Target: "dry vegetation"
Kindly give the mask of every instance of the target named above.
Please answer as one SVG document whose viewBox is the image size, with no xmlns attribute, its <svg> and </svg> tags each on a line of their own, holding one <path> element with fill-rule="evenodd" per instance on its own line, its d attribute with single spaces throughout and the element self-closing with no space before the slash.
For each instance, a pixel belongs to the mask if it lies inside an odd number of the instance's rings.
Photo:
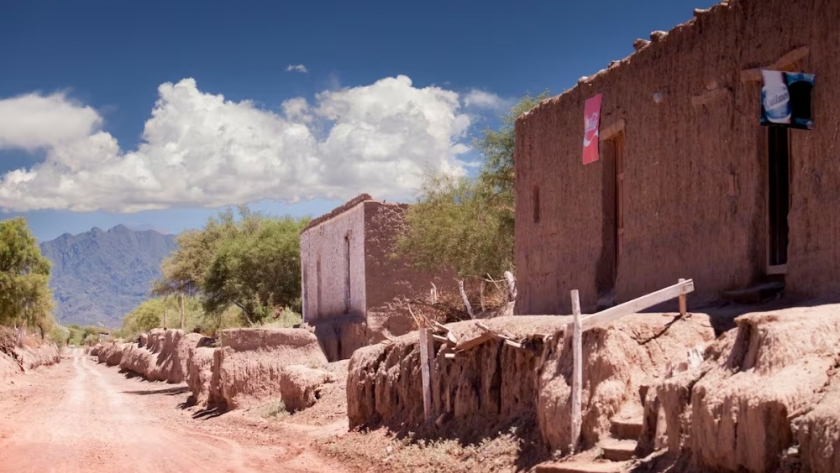
<svg viewBox="0 0 840 473">
<path fill-rule="evenodd" d="M 317 447 L 326 455 L 339 460 L 357 470 L 430 472 L 447 471 L 452 473 L 481 471 L 496 472 L 527 470 L 542 459 L 522 437 L 530 427 L 514 426 L 495 435 L 468 442 L 454 438 L 433 438 L 412 434 L 398 435 L 384 428 L 371 431 L 355 431 L 325 440 Z"/>
</svg>

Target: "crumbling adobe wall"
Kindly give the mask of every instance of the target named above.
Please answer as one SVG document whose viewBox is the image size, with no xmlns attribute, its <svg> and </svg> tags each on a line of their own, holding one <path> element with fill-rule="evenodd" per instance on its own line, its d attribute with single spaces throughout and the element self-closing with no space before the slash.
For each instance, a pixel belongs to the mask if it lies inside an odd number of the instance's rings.
<svg viewBox="0 0 840 473">
<path fill-rule="evenodd" d="M 186 333 L 182 330 L 168 329 L 153 329 L 149 333 L 140 336 L 138 343 L 128 345 L 123 351 L 119 363 L 121 369 L 137 374 L 150 381 L 166 381 L 170 383 L 180 383 L 184 381 L 187 370 L 187 362 L 190 348 L 195 347 L 202 337 L 199 333 Z"/>
<path fill-rule="evenodd" d="M 219 383 L 219 391 L 227 409 L 253 406 L 262 401 L 273 398 L 283 398 L 283 383 L 293 383 L 300 370 L 295 369 L 287 372 L 287 368 L 294 365 L 302 365 L 311 369 L 316 369 L 325 365 L 327 361 L 318 344 L 317 338 L 311 332 L 301 329 L 230 329 L 222 331 L 220 339 L 221 348 L 215 351 L 211 387 L 214 382 Z M 303 387 L 301 396 L 305 396 L 307 390 Z M 296 399 L 289 399 L 289 404 L 295 404 Z"/>
<path fill-rule="evenodd" d="M 108 342 L 103 344 L 99 344 L 91 350 L 90 355 L 96 357 L 98 362 L 106 364 L 108 366 L 116 366 L 120 364 L 124 353 L 134 344 L 118 342 Z"/>
<path fill-rule="evenodd" d="M 534 415 L 539 364 L 545 347 L 544 338 L 561 336 L 568 318 L 564 317 L 501 317 L 482 321 L 491 329 L 507 331 L 518 337 L 526 337 L 525 349 L 517 349 L 496 341 L 486 342 L 451 359 L 446 359 L 437 344 L 433 396 L 436 413 L 453 418 L 460 422 L 477 417 L 488 423 L 522 415 Z M 347 382 L 347 411 L 350 427 L 383 425 L 404 428 L 423 425 L 423 401 L 418 333 L 413 332 L 395 339 L 393 343 L 372 345 L 359 350 L 351 357 Z M 446 325 L 459 340 L 465 340 L 483 333 L 474 320 Z"/>
<path fill-rule="evenodd" d="M 766 256 L 766 129 L 759 125 L 760 82 L 741 82 L 741 70 L 768 66 L 796 48 L 807 46 L 810 54 L 794 68 L 817 74 L 813 97 L 814 131 L 791 130 L 792 165 L 790 225 L 786 284 L 788 293 L 801 296 L 837 295 L 840 276 L 840 220 L 824 217 L 835 214 L 840 193 L 840 168 L 835 166 L 840 150 L 840 115 L 835 106 L 840 97 L 840 67 L 836 45 L 840 43 L 840 3 L 821 0 L 735 0 L 715 7 L 653 41 L 634 54 L 589 77 L 561 95 L 545 101 L 516 121 L 516 222 L 517 314 L 552 314 L 569 307 L 569 290 L 579 288 L 585 312 L 596 306 L 599 267 L 608 267 L 611 212 L 615 159 L 603 133 L 624 121 L 624 160 L 623 229 L 616 288 L 619 303 L 672 284 L 681 276 L 695 279 L 697 291 L 690 299 L 698 303 L 716 297 L 721 291 L 745 287 L 763 274 Z M 584 101 L 602 92 L 601 160 L 585 166 L 581 163 Z"/>
<path fill-rule="evenodd" d="M 187 360 L 187 368 L 186 381 L 192 393 L 187 404 L 196 405 L 202 408 L 215 408 L 224 407 L 224 400 L 221 394 L 221 384 L 219 378 L 219 369 L 217 364 L 220 360 L 220 356 L 216 354 L 221 349 L 203 345 L 199 341 L 199 346 L 190 348 Z"/>
<path fill-rule="evenodd" d="M 666 415 L 669 448 L 691 458 L 694 465 L 707 470 L 760 472 L 775 471 L 783 458 L 790 455 L 789 449 L 798 445 L 798 459 L 806 471 L 819 472 L 840 471 L 840 456 L 836 450 L 840 433 L 840 391 L 836 374 L 840 364 L 840 305 L 800 308 L 738 317 L 736 335 L 724 337 L 709 348 L 705 361 L 697 371 L 684 373 L 657 386 L 657 393 Z"/>
<path fill-rule="evenodd" d="M 394 257 L 396 241 L 400 234 L 406 230 L 405 216 L 410 206 L 405 204 L 365 201 L 364 206 L 365 256 L 366 274 L 365 285 L 366 301 L 369 329 L 376 334 L 385 333 L 391 336 L 398 336 L 410 332 L 412 318 L 406 309 L 395 303 L 395 299 L 427 299 L 434 283 L 439 292 L 448 292 L 457 293 L 457 285 L 454 280 L 454 271 L 428 271 L 412 265 L 408 259 Z"/>
<path fill-rule="evenodd" d="M 22 346 L 17 345 L 14 331 L 5 327 L 0 327 L 0 380 L 8 379 L 14 376 L 39 367 L 52 365 L 60 362 L 60 350 L 55 343 L 42 340 L 32 337 L 25 338 Z"/>
<path fill-rule="evenodd" d="M 493 330 L 505 330 L 522 339 L 524 349 L 515 348 L 498 341 L 487 342 L 447 360 L 438 350 L 432 388 L 436 414 L 456 420 L 456 430 L 477 429 L 476 423 L 492 426 L 505 419 L 536 417 L 543 440 L 553 449 L 566 449 L 569 444 L 571 373 L 571 342 L 565 335 L 570 317 L 503 317 L 482 321 Z M 706 316 L 698 313 L 682 321 L 656 314 L 627 316 L 610 328 L 595 328 L 584 335 L 584 375 L 582 444 L 588 449 L 609 431 L 609 419 L 631 404 L 641 409 L 639 387 L 652 385 L 657 378 L 662 376 L 669 361 L 683 360 L 688 350 L 699 344 L 706 344 L 715 336 Z M 398 338 L 394 343 L 374 345 L 358 350 L 351 359 L 347 383 L 348 415 L 350 427 L 386 425 L 403 430 L 422 425 L 424 413 L 417 332 Z M 474 320 L 447 325 L 460 341 L 482 333 Z"/>
<path fill-rule="evenodd" d="M 593 448 L 610 431 L 610 419 L 621 413 L 641 414 L 641 388 L 652 386 L 662 379 L 669 364 L 675 365 L 686 360 L 688 350 L 699 346 L 703 347 L 714 339 L 714 332 L 705 314 L 694 314 L 684 319 L 658 314 L 638 314 L 625 317 L 609 326 L 590 329 L 583 334 L 583 375 L 581 449 Z M 571 407 L 572 348 L 570 339 L 551 345 L 540 377 L 537 419 L 543 437 L 553 449 L 568 449 L 571 437 L 569 417 Z"/>
</svg>

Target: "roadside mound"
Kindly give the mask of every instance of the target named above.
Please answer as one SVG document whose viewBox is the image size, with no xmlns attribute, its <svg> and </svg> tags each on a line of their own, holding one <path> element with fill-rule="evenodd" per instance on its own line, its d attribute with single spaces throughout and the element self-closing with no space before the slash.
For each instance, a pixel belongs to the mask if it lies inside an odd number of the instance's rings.
<svg viewBox="0 0 840 473">
<path fill-rule="evenodd" d="M 229 329 L 221 332 L 220 343 L 222 347 L 214 353 L 213 372 L 211 378 L 218 381 L 220 385 L 219 391 L 227 409 L 233 409 L 253 406 L 264 400 L 275 398 L 284 398 L 284 389 L 292 411 L 297 406 L 307 407 L 317 391 L 317 386 L 333 379 L 323 368 L 328 362 L 320 347 L 316 336 L 309 331 L 301 329 Z M 214 389 L 211 382 L 208 392 Z"/>
<path fill-rule="evenodd" d="M 103 363 L 109 366 L 117 366 L 121 363 L 124 352 L 133 344 L 129 343 L 115 342 L 109 342 L 93 347 L 90 352 L 90 355 L 96 357 L 99 363 Z"/>
<path fill-rule="evenodd" d="M 457 436 L 481 436 L 501 426 L 517 422 L 536 421 L 542 441 L 554 449 L 567 448 L 569 441 L 571 374 L 571 340 L 565 336 L 571 317 L 551 316 L 507 316 L 487 320 L 458 322 L 446 326 L 459 342 L 474 340 L 487 332 L 504 334 L 504 338 L 486 336 L 482 342 L 447 359 L 442 345 L 435 345 L 435 369 L 432 381 L 436 423 Z M 669 360 L 683 360 L 687 350 L 712 339 L 714 335 L 706 315 L 696 314 L 686 320 L 657 314 L 641 314 L 626 317 L 609 327 L 592 329 L 584 334 L 583 444 L 590 447 L 609 431 L 610 417 L 631 408 L 641 414 L 640 387 L 652 384 L 665 370 Z M 351 428 L 386 426 L 402 431 L 421 427 L 424 422 L 422 386 L 418 334 L 414 332 L 388 342 L 360 349 L 351 358 L 347 385 L 348 417 Z M 512 345 L 503 338 L 515 340 Z"/>
<path fill-rule="evenodd" d="M 29 337 L 24 340 L 22 346 L 17 345 L 14 331 L 5 327 L 0 327 L 0 381 L 42 366 L 49 366 L 60 362 L 60 350 L 55 343 L 45 341 L 35 337 Z"/>
<path fill-rule="evenodd" d="M 220 391 L 220 383 L 218 379 L 214 379 L 214 375 L 218 378 L 219 373 L 218 366 L 219 356 L 215 354 L 220 350 L 211 346 L 215 342 L 214 338 L 205 337 L 198 341 L 198 346 L 189 348 L 187 363 L 186 381 L 192 393 L 187 403 L 191 405 L 197 405 L 203 408 L 217 408 L 223 406 L 224 401 Z"/>
<path fill-rule="evenodd" d="M 187 364 L 190 348 L 197 346 L 198 342 L 202 337 L 200 334 L 190 333 L 185 334 L 183 330 L 169 329 L 154 329 L 148 334 L 141 335 L 137 343 L 119 345 L 114 349 L 123 352 L 118 364 L 121 369 L 141 376 L 150 381 L 166 381 L 170 383 L 179 383 L 184 382 L 188 368 Z M 118 355 L 114 354 L 114 359 Z"/>
<path fill-rule="evenodd" d="M 686 372 L 657 386 L 657 393 L 666 415 L 669 449 L 690 458 L 695 466 L 710 470 L 763 472 L 787 465 L 801 465 L 804 472 L 840 472 L 840 380 L 836 374 L 840 364 L 840 304 L 819 307 L 790 309 L 765 313 L 744 315 L 736 319 L 737 330 L 723 337 L 707 350 L 706 359 L 698 370 Z"/>
<path fill-rule="evenodd" d="M 715 338 L 708 316 L 698 313 L 684 319 L 662 314 L 637 314 L 625 317 L 606 327 L 600 327 L 584 332 L 582 350 L 583 356 L 581 448 L 585 450 L 595 446 L 608 435 L 611 426 L 610 419 L 617 415 L 630 418 L 642 417 L 641 390 L 659 382 L 664 376 L 668 364 L 683 361 L 687 351 L 699 345 L 703 348 Z M 538 422 L 543 437 L 553 449 L 567 449 L 571 440 L 571 424 L 567 420 L 571 411 L 572 345 L 570 339 L 551 344 L 539 383 Z"/>
</svg>

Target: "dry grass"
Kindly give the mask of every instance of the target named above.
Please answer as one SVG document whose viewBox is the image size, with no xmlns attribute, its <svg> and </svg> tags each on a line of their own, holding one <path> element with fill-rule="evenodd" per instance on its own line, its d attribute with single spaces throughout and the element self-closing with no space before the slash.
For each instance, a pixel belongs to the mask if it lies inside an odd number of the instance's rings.
<svg viewBox="0 0 840 473">
<path fill-rule="evenodd" d="M 532 437 L 531 425 L 526 423 L 512 426 L 495 434 L 483 437 L 471 442 L 450 437 L 426 438 L 410 433 L 401 436 L 385 428 L 368 431 L 354 431 L 325 440 L 317 447 L 323 454 L 339 460 L 355 469 L 366 471 L 397 471 L 430 472 L 446 471 L 451 473 L 500 472 L 528 471 L 532 466 L 547 458 L 537 454 L 533 444 L 526 439 Z"/>
<path fill-rule="evenodd" d="M 289 414 L 283 401 L 279 399 L 276 399 L 260 405 L 254 408 L 253 407 L 254 414 L 264 419 L 275 420 L 280 420 L 288 416 Z"/>
</svg>

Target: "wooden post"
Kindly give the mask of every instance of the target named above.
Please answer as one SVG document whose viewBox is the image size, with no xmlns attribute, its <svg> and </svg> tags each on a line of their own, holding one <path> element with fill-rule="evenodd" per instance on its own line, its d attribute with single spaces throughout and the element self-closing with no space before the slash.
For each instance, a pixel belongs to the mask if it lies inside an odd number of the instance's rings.
<svg viewBox="0 0 840 473">
<path fill-rule="evenodd" d="M 434 355 L 434 347 L 430 329 L 422 327 L 419 330 L 420 357 L 423 395 L 424 415 L 427 422 L 434 420 L 434 410 L 432 394 L 432 378 L 434 374 L 431 360 Z"/>
<path fill-rule="evenodd" d="M 572 350 L 573 360 L 572 389 L 571 435 L 570 448 L 570 452 L 575 452 L 578 446 L 582 422 L 581 408 L 582 390 L 582 338 L 581 315 L 579 296 L 578 290 L 572 290 L 571 294 L 573 318 Z"/>
<path fill-rule="evenodd" d="M 185 310 L 184 299 L 184 295 L 182 292 L 180 295 L 180 318 L 181 318 L 180 322 L 180 327 L 183 331 L 185 328 Z"/>
<path fill-rule="evenodd" d="M 679 297 L 679 309 L 680 317 L 685 317 L 687 312 L 686 290 L 682 287 Z M 680 283 L 684 283 L 685 279 L 681 278 L 677 281 Z"/>
<path fill-rule="evenodd" d="M 167 296 L 164 296 L 163 301 L 163 307 L 162 324 L 164 329 L 168 328 L 167 327 L 166 310 L 166 306 Z"/>
</svg>

